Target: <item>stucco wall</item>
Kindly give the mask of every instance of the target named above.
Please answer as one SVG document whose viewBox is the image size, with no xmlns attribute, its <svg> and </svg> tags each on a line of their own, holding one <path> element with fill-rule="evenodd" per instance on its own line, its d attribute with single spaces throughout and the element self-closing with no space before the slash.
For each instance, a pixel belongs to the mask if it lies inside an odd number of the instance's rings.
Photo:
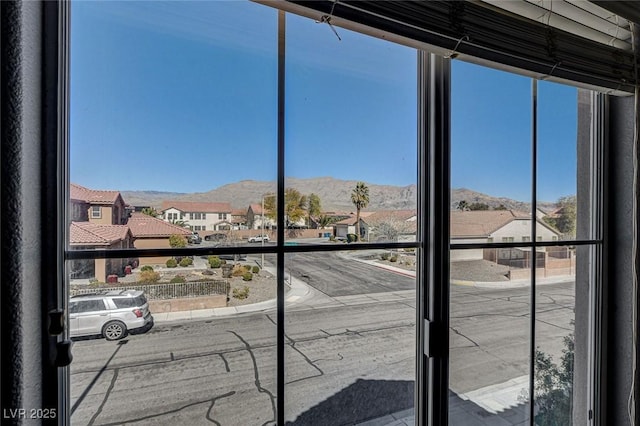
<svg viewBox="0 0 640 426">
<path fill-rule="evenodd" d="M 169 239 L 168 237 L 166 238 L 139 238 L 135 239 L 134 243 L 134 247 L 138 249 L 159 248 L 170 248 Z M 157 257 L 143 257 L 139 258 L 139 265 L 165 264 L 170 257 L 168 256 L 159 256 Z"/>
</svg>

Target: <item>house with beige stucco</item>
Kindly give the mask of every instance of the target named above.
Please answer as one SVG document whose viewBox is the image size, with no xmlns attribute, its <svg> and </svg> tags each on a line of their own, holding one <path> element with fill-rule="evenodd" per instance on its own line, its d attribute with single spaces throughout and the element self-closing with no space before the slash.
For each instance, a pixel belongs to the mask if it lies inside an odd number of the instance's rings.
<svg viewBox="0 0 640 426">
<path fill-rule="evenodd" d="M 128 220 L 127 224 L 134 238 L 134 247 L 138 249 L 159 248 L 170 248 L 169 238 L 173 235 L 179 235 L 186 238 L 193 233 L 189 229 L 169 223 L 167 221 L 137 212 L 133 212 Z M 164 264 L 171 256 L 158 256 L 154 257 L 139 258 L 139 265 L 152 264 Z"/>
<path fill-rule="evenodd" d="M 128 214 L 124 200 L 119 191 L 111 190 L 94 190 L 72 183 L 70 185 L 70 201 L 69 199 L 70 218 L 72 221 L 83 222 L 88 222 L 100 224 L 121 225 L 125 224 L 127 220 Z"/>
<path fill-rule="evenodd" d="M 70 249 L 75 250 L 100 249 L 126 249 L 134 247 L 132 234 L 128 226 L 122 225 L 99 224 L 88 222 L 71 222 L 70 227 Z M 70 279 L 94 279 L 100 282 L 107 282 L 108 275 L 115 275 L 120 276 L 124 275 L 125 267 L 130 263 L 130 259 L 122 258 L 116 259 L 94 259 L 76 260 L 70 261 Z"/>
<path fill-rule="evenodd" d="M 233 210 L 229 202 L 203 202 L 173 201 L 169 200 L 162 202 L 162 206 L 160 212 L 164 221 L 170 223 L 183 222 L 193 231 L 223 231 L 232 229 Z"/>
</svg>

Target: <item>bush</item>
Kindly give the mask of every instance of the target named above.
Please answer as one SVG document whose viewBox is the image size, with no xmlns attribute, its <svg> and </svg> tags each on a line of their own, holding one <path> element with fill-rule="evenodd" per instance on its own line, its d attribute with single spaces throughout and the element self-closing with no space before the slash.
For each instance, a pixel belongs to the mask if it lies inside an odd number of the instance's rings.
<svg viewBox="0 0 640 426">
<path fill-rule="evenodd" d="M 391 262 L 397 262 L 398 258 L 399 257 L 395 254 L 391 256 L 389 260 Z"/>
<path fill-rule="evenodd" d="M 214 272 L 209 269 L 207 269 L 201 272 L 203 273 L 201 274 L 206 275 L 214 275 Z"/>
<path fill-rule="evenodd" d="M 220 259 L 217 255 L 209 255 L 207 259 L 210 264 L 213 259 L 221 260 Z"/>
<path fill-rule="evenodd" d="M 177 261 L 175 258 L 171 258 L 166 261 L 166 266 L 169 268 L 173 268 L 177 267 Z"/>
<path fill-rule="evenodd" d="M 243 266 L 247 271 L 251 271 L 252 267 L 252 266 L 248 264 L 244 264 Z"/>
<path fill-rule="evenodd" d="M 252 269 L 252 273 L 254 274 L 258 274 L 260 270 L 261 269 L 257 266 L 253 266 Z"/>
<path fill-rule="evenodd" d="M 157 272 L 152 271 L 154 270 L 147 270 L 140 272 L 140 273 L 138 278 L 139 282 L 146 283 L 155 283 L 159 281 L 160 279 L 160 274 Z"/>
<path fill-rule="evenodd" d="M 153 271 L 153 267 L 150 265 L 146 265 L 142 266 L 140 270 L 143 272 L 146 271 Z"/>
<path fill-rule="evenodd" d="M 242 300 L 246 299 L 249 295 L 249 287 L 245 286 L 244 287 L 243 289 L 234 288 L 232 292 L 233 297 Z"/>
<path fill-rule="evenodd" d="M 222 265 L 225 265 L 227 262 L 225 259 L 220 259 Z"/>
<path fill-rule="evenodd" d="M 209 258 L 209 264 L 211 268 L 220 268 L 222 264 L 221 260 L 215 256 Z"/>
<path fill-rule="evenodd" d="M 170 283 L 185 283 L 186 281 L 186 280 L 183 276 L 179 275 L 176 276 L 170 280 Z"/>
<path fill-rule="evenodd" d="M 253 274 L 251 272 L 247 271 L 242 276 L 243 280 L 246 281 L 251 281 L 253 277 Z"/>
<path fill-rule="evenodd" d="M 329 241 L 334 242 L 335 242 L 335 237 L 336 236 L 332 235 L 329 237 Z"/>
<path fill-rule="evenodd" d="M 391 254 L 387 252 L 386 252 L 382 254 L 381 255 L 381 259 L 387 261 L 385 260 L 389 260 L 391 256 Z"/>
<path fill-rule="evenodd" d="M 170 247 L 175 248 L 182 248 L 187 246 L 187 240 L 184 236 L 176 234 L 172 234 L 169 239 L 169 241 Z"/>
<path fill-rule="evenodd" d="M 189 266 L 193 264 L 193 260 L 190 258 L 186 257 L 182 259 L 181 259 L 179 263 L 179 264 L 181 267 L 185 267 Z"/>
<path fill-rule="evenodd" d="M 355 242 L 359 239 L 358 238 L 356 234 L 347 234 L 347 241 L 348 243 Z"/>
<path fill-rule="evenodd" d="M 235 277 L 242 276 L 243 276 L 245 272 L 247 272 L 245 268 L 241 265 L 237 264 L 235 265 L 234 265 L 231 271 L 231 276 Z"/>
</svg>

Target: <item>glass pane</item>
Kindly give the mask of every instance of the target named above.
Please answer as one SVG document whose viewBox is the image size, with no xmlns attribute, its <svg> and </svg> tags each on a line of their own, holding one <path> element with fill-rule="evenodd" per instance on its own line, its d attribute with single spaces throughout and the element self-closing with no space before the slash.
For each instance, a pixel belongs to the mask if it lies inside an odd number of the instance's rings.
<svg viewBox="0 0 640 426">
<path fill-rule="evenodd" d="M 262 195 L 275 191 L 276 174 L 277 11 L 252 2 L 73 2 L 72 9 L 70 192 L 70 249 L 153 248 L 249 244 L 248 239 L 256 233 Z M 109 300 L 109 311 L 94 315 L 70 314 L 68 319 L 75 341 L 71 371 L 72 424 L 120 424 L 137 422 L 151 424 L 275 424 L 276 373 L 275 270 L 258 256 L 239 250 L 234 254 L 216 257 L 185 256 L 73 261 L 65 264 L 72 292 L 98 292 L 132 290 L 131 300 L 118 304 Z M 149 318 L 154 317 L 154 325 L 149 329 Z"/>
<path fill-rule="evenodd" d="M 531 81 L 526 78 L 454 60 L 452 68 L 451 171 L 451 243 L 524 242 L 531 238 Z"/>
<path fill-rule="evenodd" d="M 274 9 L 249 2 L 79 2 L 73 4 L 71 52 L 70 187 L 69 219 L 85 228 L 71 233 L 71 247 L 90 244 L 102 248 L 130 247 L 141 248 L 179 247 L 184 244 L 241 245 L 260 234 L 262 197 L 275 191 L 276 171 L 277 13 Z M 131 233 L 130 237 L 123 228 L 114 228 L 109 225 L 128 225 Z"/>
<path fill-rule="evenodd" d="M 106 283 L 71 275 L 68 326 L 71 338 L 75 341 L 73 349 L 74 359 L 70 367 L 71 424 L 121 424 L 139 422 L 150 424 L 200 424 L 203 420 L 223 424 L 275 424 L 276 373 L 275 270 L 257 268 L 258 257 L 249 257 L 241 262 L 228 261 L 224 263 L 205 257 L 192 257 L 192 265 L 169 268 L 158 258 L 67 261 L 67 270 L 124 270 L 122 275 L 108 274 Z M 101 309 L 71 309 L 72 306 L 101 302 Z M 251 410 L 237 408 L 249 406 Z"/>
<path fill-rule="evenodd" d="M 540 250 L 541 254 L 536 276 L 536 346 L 534 390 L 534 401 L 536 408 L 535 425 L 564 425 L 585 423 L 573 415 L 574 399 L 581 398 L 581 406 L 586 406 L 586 376 L 588 361 L 586 347 L 583 343 L 587 341 L 588 327 L 588 296 L 590 292 L 589 275 L 584 269 L 589 253 L 587 247 L 581 247 L 580 257 L 582 271 L 576 280 L 576 248 L 557 246 Z M 580 368 L 584 374 L 574 382 L 574 372 Z M 574 383 L 581 384 L 583 391 L 574 393 Z M 576 317 L 582 318 L 581 324 L 576 327 Z M 582 294 L 577 296 L 578 287 Z M 575 341 L 579 334 L 580 342 Z"/>
<path fill-rule="evenodd" d="M 415 336 L 415 292 L 416 280 L 409 261 L 412 253 L 379 251 L 287 254 L 285 265 L 287 284 L 286 306 L 285 391 L 285 419 L 293 425 L 322 425 L 357 424 L 367 421 L 377 421 L 372 424 L 388 424 L 401 420 L 409 424 L 414 424 Z M 396 261 L 390 262 L 387 255 L 394 256 Z"/>
<path fill-rule="evenodd" d="M 450 380 L 449 425 L 467 424 L 506 424 L 513 425 L 525 424 L 529 416 L 529 390 L 531 290 L 530 248 L 508 249 L 452 250 L 451 275 L 450 312 Z"/>
<path fill-rule="evenodd" d="M 595 238 L 592 225 L 593 216 L 590 192 L 600 193 L 597 188 L 592 188 L 592 163 L 593 153 L 591 148 L 589 127 L 578 133 L 577 114 L 590 114 L 587 108 L 578 109 L 578 89 L 555 83 L 540 81 L 538 85 L 538 207 L 536 211 L 538 218 L 537 234 L 539 241 L 575 240 L 579 228 L 581 240 Z M 590 122 L 589 118 L 585 117 L 586 122 Z M 583 91 L 587 97 L 589 92 Z"/>
<path fill-rule="evenodd" d="M 308 19 L 287 14 L 286 99 L 286 180 L 287 238 L 302 242 L 351 241 L 375 242 L 382 241 L 415 241 L 417 193 L 416 76 L 416 53 L 413 49 L 339 28 L 340 42 L 327 25 L 318 25 Z"/>
</svg>

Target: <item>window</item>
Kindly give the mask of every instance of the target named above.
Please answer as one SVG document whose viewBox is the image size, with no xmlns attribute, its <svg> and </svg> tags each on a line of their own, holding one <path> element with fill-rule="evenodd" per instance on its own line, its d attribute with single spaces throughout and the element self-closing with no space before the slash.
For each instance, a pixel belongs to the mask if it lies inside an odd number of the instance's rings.
<svg viewBox="0 0 640 426">
<path fill-rule="evenodd" d="M 549 397 L 536 380 L 535 347 L 557 364 L 565 338 L 590 339 L 574 326 L 573 312 L 592 312 L 574 296 L 576 286 L 597 284 L 577 279 L 601 244 L 596 232 L 580 240 L 563 221 L 571 217 L 597 225 L 586 213 L 584 199 L 551 199 L 558 211 L 540 223 L 531 215 L 553 181 L 562 183 L 587 164 L 597 164 L 596 156 L 566 157 L 568 175 L 544 176 L 555 167 L 536 168 L 531 146 L 545 149 L 577 139 L 565 134 L 557 141 L 549 129 L 532 141 L 530 128 L 544 129 L 547 121 L 531 122 L 531 79 L 454 61 L 449 74 L 449 60 L 341 28 L 336 30 L 343 41 L 339 45 L 330 27 L 253 3 L 74 3 L 73 126 L 73 160 L 81 162 L 92 132 L 115 131 L 113 143 L 102 147 L 105 159 L 120 158 L 123 149 L 150 158 L 125 178 L 111 174 L 102 178 L 116 188 L 135 185 L 165 194 L 187 192 L 198 203 L 212 187 L 192 188 L 193 182 L 219 187 L 234 185 L 227 201 L 264 206 L 266 219 L 276 224 L 272 233 L 213 225 L 225 233 L 181 248 L 175 225 L 167 231 L 133 229 L 135 249 L 126 253 L 100 248 L 66 251 L 67 260 L 95 261 L 96 275 L 105 261 L 122 262 L 157 284 L 145 287 L 160 332 L 132 334 L 125 349 L 142 357 L 133 365 L 119 364 L 118 381 L 128 384 L 127 392 L 148 392 L 144 409 L 122 397 L 117 410 L 105 410 L 100 390 L 87 380 L 79 362 L 69 368 L 72 422 L 127 423 L 151 418 L 192 423 L 202 418 L 183 408 L 208 403 L 208 419 L 223 424 L 353 424 L 402 413 L 409 418 L 425 416 L 426 404 L 413 398 L 429 386 L 426 377 L 444 377 L 435 393 L 452 424 L 463 424 L 471 414 L 501 421 L 510 407 L 495 408 L 499 390 L 507 395 L 501 404 L 513 404 L 513 418 L 524 424 L 540 412 L 535 399 Z M 423 110 L 451 102 L 451 159 L 432 155 L 450 142 L 432 140 L 429 128 L 447 136 L 446 120 L 427 119 Z M 113 349 L 101 340 L 76 344 L 76 360 L 97 364 L 93 352 Z M 426 341 L 425 328 L 447 325 L 445 357 L 434 356 L 439 341 Z M 183 180 L 151 172 L 184 164 L 199 163 L 184 170 Z M 563 89 L 539 83 L 545 103 L 566 95 Z M 557 274 L 575 277 L 541 292 L 541 279 Z M 425 324 L 431 296 L 446 321 Z M 434 94 L 426 89 L 434 80 L 451 82 L 451 99 L 446 90 Z M 190 149 L 163 151 L 187 131 Z M 155 150 L 134 135 L 151 130 Z M 355 398 L 360 402 L 352 411 L 331 409 Z M 246 153 L 257 159 L 250 167 L 236 167 Z M 252 410 L 237 409 L 237 395 L 244 395 Z M 563 300 L 556 318 L 549 314 L 553 300 Z M 71 179 L 89 179 L 72 163 Z M 189 315 L 174 314 L 171 309 L 189 303 Z M 183 212 L 166 214 L 169 221 L 184 220 Z M 113 104 L 125 96 L 129 100 L 120 112 Z M 420 273 L 427 264 L 438 270 L 426 276 Z M 221 305 L 204 309 L 199 298 Z M 90 118 L 82 104 L 95 101 Z M 194 211 L 188 218 L 201 221 L 205 214 Z M 232 147 L 211 141 L 242 141 Z M 242 192 L 248 182 L 259 182 L 251 191 Z M 577 195 L 576 185 L 567 187 L 567 196 Z M 436 72 L 429 72 L 435 63 L 446 64 Z M 210 153 L 194 160 L 192 151 Z M 170 320 L 183 322 L 170 327 L 161 324 Z M 581 363 L 591 354 L 575 353 Z M 166 56 L 183 58 L 167 65 Z M 464 411 L 468 400 L 477 413 Z M 434 114 L 450 114 L 441 105 Z M 423 346 L 434 363 L 421 356 Z M 218 213 L 218 220 L 227 220 L 228 213 Z M 185 225 L 196 232 L 204 225 Z M 567 116 L 566 128 L 577 123 Z M 335 153 L 330 162 L 321 153 Z M 491 189 L 490 200 L 480 197 Z"/>
<path fill-rule="evenodd" d="M 101 207 L 99 206 L 91 206 L 91 217 L 94 218 L 101 218 Z"/>
</svg>

